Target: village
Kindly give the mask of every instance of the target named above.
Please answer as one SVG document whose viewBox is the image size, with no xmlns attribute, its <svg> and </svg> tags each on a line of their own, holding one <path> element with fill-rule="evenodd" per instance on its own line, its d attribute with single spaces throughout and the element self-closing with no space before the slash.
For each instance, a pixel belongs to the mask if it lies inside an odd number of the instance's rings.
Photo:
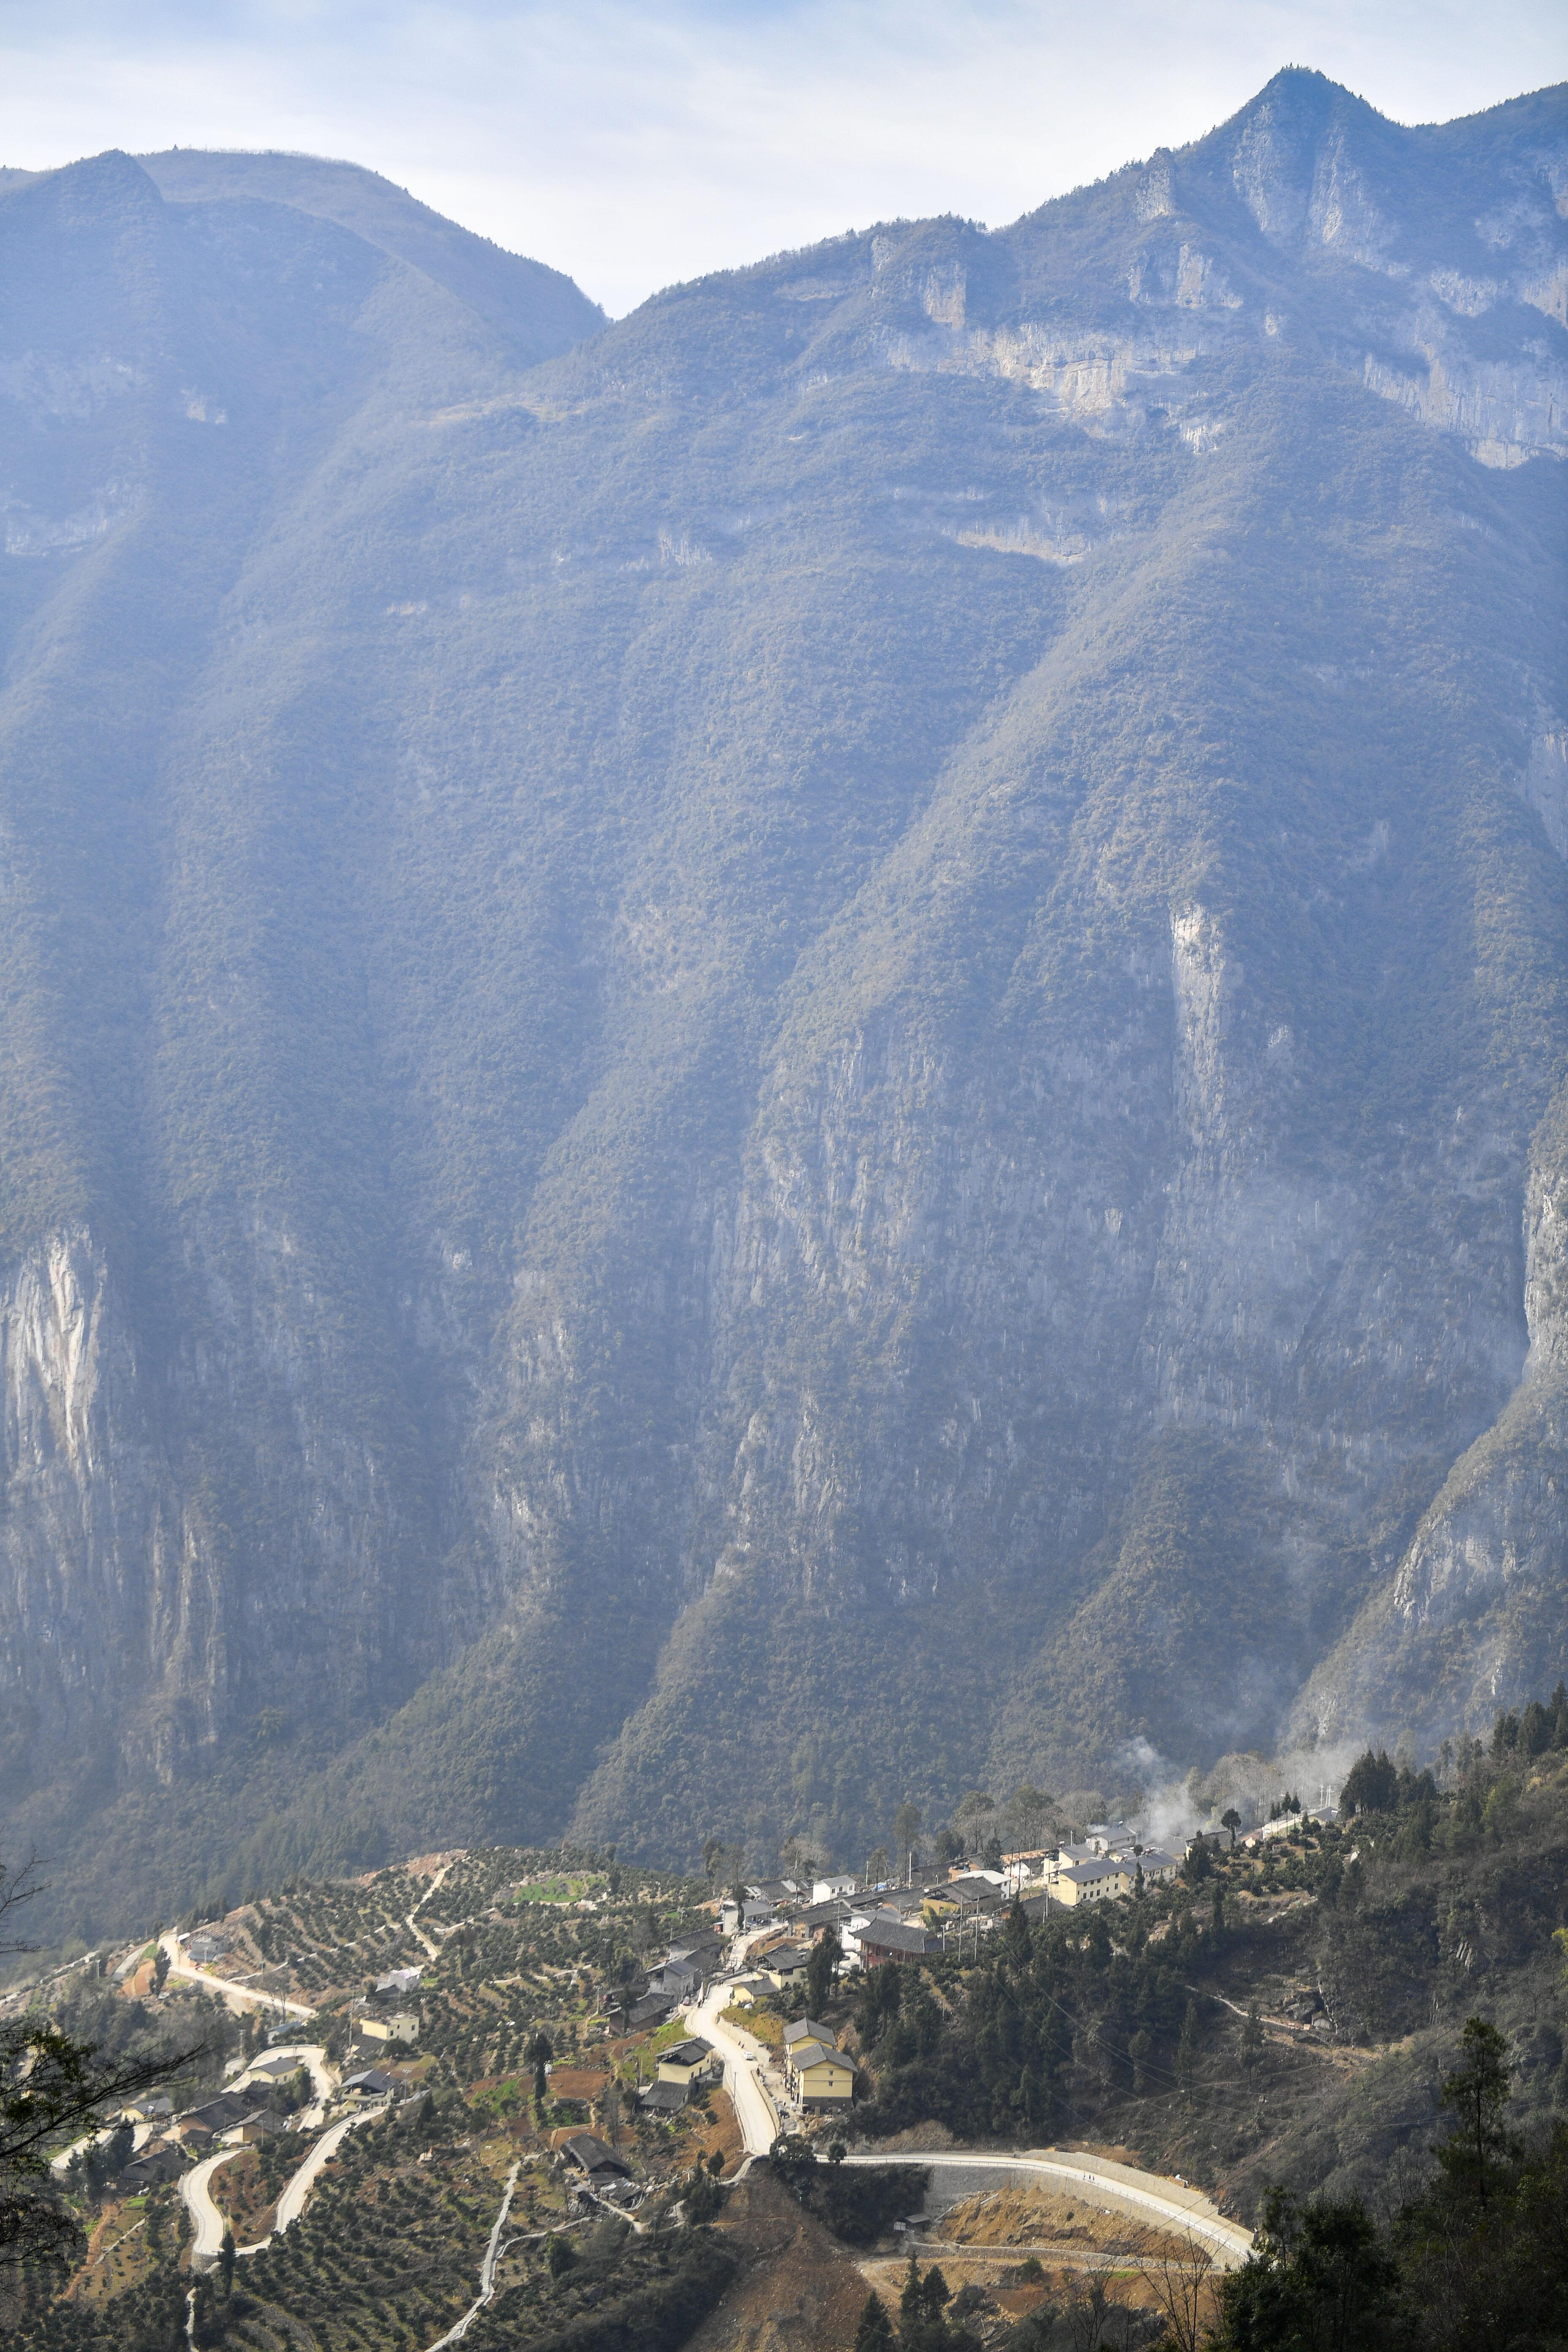
<svg viewBox="0 0 1568 2352">
<path fill-rule="evenodd" d="M 1069 1906 L 1132 1896 L 1173 1879 L 1180 1864 L 1121 1822 L 1092 1825 L 1080 1843 L 1001 1855 L 996 1866 L 966 1858 L 917 1869 L 910 1854 L 903 1881 L 866 1888 L 850 1874 L 749 1882 L 705 1905 L 706 1924 L 674 1938 L 639 1989 L 603 1993 L 604 2014 L 626 2036 L 655 2032 L 724 1979 L 727 2012 L 757 2034 L 773 1997 L 804 1991 L 812 1974 L 826 1987 L 846 1971 L 921 1962 L 992 1934 L 1017 1902 L 1030 1917 L 1055 1903 Z M 132 1999 L 184 1982 L 218 1992 L 237 1982 L 250 2011 L 248 2040 L 271 2011 L 279 2016 L 262 2042 L 226 2061 L 224 2086 L 177 2112 L 166 2090 L 130 2101 L 110 2127 L 131 2137 L 119 2183 L 131 2195 L 184 2177 L 193 2163 L 298 2132 L 319 2130 L 384 2111 L 414 2089 L 421 2033 L 419 1963 L 387 1969 L 350 2000 L 331 2039 L 343 2044 L 339 2063 L 301 2032 L 309 2010 L 267 1990 L 272 1971 L 235 1966 L 247 1958 L 242 1928 L 219 1922 L 159 1938 L 119 1965 L 113 1978 Z M 807 2018 L 783 2024 L 767 2070 L 779 2112 L 803 2118 L 851 2106 L 858 2088 L 855 2063 L 828 2026 Z M 698 2033 L 650 2054 L 631 2103 L 649 2118 L 668 2118 L 722 2084 L 724 2053 Z M 599 2187 L 633 2177 L 618 2138 L 562 2129 L 557 2147 L 563 2168 Z"/>
<path fill-rule="evenodd" d="M 867 1885 L 851 1873 L 743 1881 L 703 1906 L 711 1921 L 673 1940 L 640 1990 L 604 1996 L 624 2032 L 659 2027 L 676 2012 L 691 2015 L 705 2004 L 727 2036 L 728 2050 L 697 2032 L 661 2053 L 652 2079 L 636 2095 L 643 2112 L 668 2116 L 726 2078 L 725 2060 L 739 2054 L 753 2066 L 780 2128 L 810 2128 L 813 2119 L 851 2108 L 862 2088 L 854 2056 L 819 2017 L 790 2014 L 801 2002 L 822 2007 L 836 1982 L 888 1966 L 918 1968 L 948 1953 L 982 1952 L 984 1942 L 1016 1913 L 1034 1922 L 1053 1909 L 1133 1901 L 1173 1882 L 1203 1833 L 1184 1840 L 1182 1855 L 1143 1843 L 1138 1825 L 1119 1822 L 1090 1824 L 1079 1839 L 1024 1851 L 959 1856 L 918 1867 L 910 1851 L 902 1878 Z M 1279 1801 L 1271 1818 L 1244 1832 L 1237 1815 L 1230 1843 L 1253 1851 L 1308 1821 L 1326 1822 L 1335 1816 L 1330 1804 L 1305 1811 L 1295 1798 Z M 586 2171 L 623 2172 L 615 2150 L 601 2141 L 569 2152 Z"/>
<path fill-rule="evenodd" d="M 603 2132 L 558 2126 L 552 2135 L 558 2169 L 621 2201 L 637 2171 L 622 2144 L 622 2120 L 668 2121 L 721 2088 L 728 2053 L 699 2031 L 670 2040 L 671 2023 L 708 2005 L 746 2039 L 780 2129 L 851 2107 L 862 2088 L 854 2056 L 821 2019 L 788 2014 L 812 1993 L 820 2007 L 839 1979 L 888 1966 L 917 1967 L 949 1952 L 977 1951 L 1016 1909 L 1032 1921 L 1051 1910 L 1134 1900 L 1173 1881 L 1197 1838 L 1184 1841 L 1182 1856 L 1144 1842 L 1134 1823 L 1091 1823 L 1076 1842 L 919 1864 L 910 1850 L 901 1879 L 866 1885 L 851 1873 L 747 1880 L 694 1907 L 696 1921 L 631 1981 L 603 1989 L 588 2039 L 624 2041 L 637 2079 L 600 2105 Z M 288 1972 L 241 1965 L 253 1958 L 243 1924 L 218 1922 L 160 1937 L 120 1963 L 113 1979 L 132 1999 L 184 1983 L 220 1996 L 233 1990 L 245 2009 L 245 2049 L 226 2062 L 224 2084 L 179 2110 L 163 2089 L 130 2102 L 110 2128 L 130 2137 L 119 2184 L 132 2195 L 185 2176 L 193 2163 L 300 2132 L 321 2132 L 389 2111 L 425 2083 L 419 1989 L 431 1958 L 388 1969 L 325 2014 L 332 2019 L 327 2039 L 317 2042 L 306 2026 L 316 2011 L 272 1989 Z M 541 2059 L 537 2104 L 569 2100 L 575 2069 Z M 1250 1848 L 1290 1830 L 1301 1809 L 1290 1799 L 1240 1841 Z M 204 2220 L 205 2181 L 185 2201 Z M 84 2158 L 79 2147 L 57 2159 L 61 2169 Z M 408 1919 L 433 1958 L 439 1948 Z"/>
<path fill-rule="evenodd" d="M 122 2291 L 172 2254 L 187 2279 L 244 2276 L 247 2294 L 304 2297 L 333 2243 L 365 2228 L 367 2185 L 389 2174 L 414 2200 L 443 2180 L 460 2189 L 474 2233 L 511 2178 L 528 2223 L 487 2277 L 491 2296 L 522 2284 L 550 2233 L 610 2224 L 655 2233 L 701 2206 L 691 2181 L 732 2182 L 770 2150 L 805 2149 L 826 2163 L 882 2164 L 854 2113 L 879 2089 L 856 2021 L 883 1971 L 897 1970 L 915 2000 L 985 1959 L 989 1939 L 1051 1916 L 1105 1921 L 1113 1937 L 1161 1937 L 1215 1855 L 1308 1839 L 1321 1826 L 1289 1798 L 1250 1832 L 1236 1818 L 1170 1847 L 1145 1840 L 1138 1822 L 1095 1822 L 1055 1843 L 1006 1851 L 994 1836 L 905 1850 L 900 1874 L 805 1867 L 797 1846 L 777 1876 L 752 1877 L 715 1841 L 705 1884 L 629 1869 L 603 1855 L 492 1849 L 426 1856 L 347 1880 L 305 1884 L 156 1934 L 128 1950 L 89 1955 L 58 1978 L 77 1994 L 202 2040 L 205 2054 L 172 2071 L 55 2159 L 57 2176 L 89 2226 L 93 2259 L 71 2294 L 93 2300 Z M 432 2335 L 452 2321 L 476 2255 L 460 2231 L 438 2236 L 421 2281 Z"/>
</svg>

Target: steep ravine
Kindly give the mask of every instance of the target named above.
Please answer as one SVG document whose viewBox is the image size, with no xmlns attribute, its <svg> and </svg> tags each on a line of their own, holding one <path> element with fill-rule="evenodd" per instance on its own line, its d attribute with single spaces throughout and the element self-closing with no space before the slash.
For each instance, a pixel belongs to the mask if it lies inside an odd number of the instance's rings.
<svg viewBox="0 0 1568 2352">
<path fill-rule="evenodd" d="M 3 1827 L 58 1856 L 58 1918 L 81 1926 L 439 1844 L 578 1832 L 682 1858 L 717 1828 L 767 1858 L 791 1829 L 855 1857 L 909 1795 L 937 1817 L 968 1788 L 1031 1781 L 1102 1792 L 1278 1737 L 1440 1738 L 1564 1671 L 1562 1087 L 1568 1058 L 1563 408 L 1568 150 L 1561 90 L 1458 124 L 1406 131 L 1312 74 L 1286 73 L 1220 130 L 989 234 L 958 221 L 889 224 L 668 293 L 611 327 L 555 275 L 482 250 L 345 165 L 106 157 L 0 193 L 0 247 L 17 297 L 0 321 L 0 889 Z"/>
</svg>

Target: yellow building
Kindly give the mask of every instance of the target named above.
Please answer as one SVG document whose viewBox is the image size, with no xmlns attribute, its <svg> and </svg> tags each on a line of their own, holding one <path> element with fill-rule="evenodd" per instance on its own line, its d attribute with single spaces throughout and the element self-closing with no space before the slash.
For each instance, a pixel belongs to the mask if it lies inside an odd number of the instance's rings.
<svg viewBox="0 0 1568 2352">
<path fill-rule="evenodd" d="M 417 2041 L 420 2022 L 416 2013 L 398 2012 L 386 2018 L 364 2014 L 356 2021 L 357 2031 L 363 2038 L 385 2043 L 412 2044 Z"/>
<path fill-rule="evenodd" d="M 1047 1890 L 1055 1899 L 1069 1906 L 1121 1896 L 1132 1892 L 1136 1864 L 1109 1856 L 1065 1866 L 1057 1872 Z"/>
<path fill-rule="evenodd" d="M 847 2054 L 825 2043 L 813 2042 L 797 2044 L 790 2055 L 790 2070 L 797 2101 L 803 2111 L 853 2104 L 856 2073 Z"/>
<path fill-rule="evenodd" d="M 674 2084 L 688 2091 L 697 2083 L 713 2078 L 721 2069 L 712 2046 L 700 2037 L 693 2037 L 672 2047 L 658 2055 L 657 2080 Z"/>
</svg>

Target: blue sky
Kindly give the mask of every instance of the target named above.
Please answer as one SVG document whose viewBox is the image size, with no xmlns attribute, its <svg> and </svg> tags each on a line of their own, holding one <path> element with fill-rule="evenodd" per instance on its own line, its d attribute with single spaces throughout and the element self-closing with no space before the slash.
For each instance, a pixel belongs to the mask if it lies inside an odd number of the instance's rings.
<svg viewBox="0 0 1568 2352">
<path fill-rule="evenodd" d="M 661 285 L 888 216 L 952 211 L 996 226 L 1053 194 L 1222 121 L 1286 62 L 1317 66 L 1402 121 L 1469 112 L 1568 74 L 1568 0 L 857 0 L 648 5 L 648 0 L 0 0 L 0 161 L 37 168 L 110 147 L 289 147 L 353 158 L 499 242 L 565 268 L 617 315 Z"/>
</svg>

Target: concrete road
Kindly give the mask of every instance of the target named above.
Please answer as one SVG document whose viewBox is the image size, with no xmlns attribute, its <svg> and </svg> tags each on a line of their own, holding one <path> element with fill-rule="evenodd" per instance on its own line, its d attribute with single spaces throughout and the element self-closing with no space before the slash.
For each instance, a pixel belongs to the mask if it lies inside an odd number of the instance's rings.
<svg viewBox="0 0 1568 2352">
<path fill-rule="evenodd" d="M 351 2115 L 330 2126 L 320 2137 L 285 2187 L 276 2208 L 275 2234 L 282 2234 L 300 2216 L 317 2177 L 350 2131 L 361 2123 L 380 2119 L 384 2110 L 379 2105 L 367 2112 Z"/>
<path fill-rule="evenodd" d="M 182 1956 L 176 1935 L 169 1930 L 159 1939 L 169 1962 L 168 1978 L 196 1985 L 224 2000 L 233 2010 L 263 2010 L 307 2021 L 317 2013 L 312 2007 L 225 1980 L 192 1965 Z"/>
<path fill-rule="evenodd" d="M 1226 2270 L 1239 2266 L 1251 2252 L 1251 2231 L 1226 2219 L 1205 2194 L 1176 2181 L 1081 2152 L 1047 2148 L 1018 2152 L 962 2151 L 917 2151 L 905 2156 L 858 2149 L 846 2155 L 846 2164 L 874 2167 L 903 2162 L 929 2168 L 941 2176 L 942 2195 L 948 2204 L 994 2189 L 1008 2177 L 1024 2184 L 1071 2189 L 1086 2203 L 1195 2239 Z"/>
<path fill-rule="evenodd" d="M 257 2062 L 287 2059 L 305 2067 L 310 2074 L 315 2096 L 320 2103 L 327 2100 L 337 2086 L 337 2073 L 329 2063 L 323 2045 L 270 2045 L 257 2053 Z M 252 2069 L 247 2069 L 225 2084 L 225 2089 L 239 2090 L 267 2084 L 268 2078 L 256 2075 Z"/>
<path fill-rule="evenodd" d="M 53 2171 L 63 2174 L 74 2156 L 79 2152 L 84 2152 L 110 2137 L 113 2126 L 108 2126 L 83 2136 L 58 2150 L 49 2159 L 50 2167 Z"/>
<path fill-rule="evenodd" d="M 243 2152 L 239 2147 L 231 2147 L 205 2158 L 178 2179 L 179 2194 L 192 2218 L 195 2234 L 191 2253 L 193 2269 L 210 2269 L 219 2258 L 226 2221 L 211 2196 L 208 2184 L 217 2168 Z"/>
<path fill-rule="evenodd" d="M 943 2198 L 948 2202 L 996 2187 L 1004 2176 L 1041 2186 L 1070 2187 L 1085 2202 L 1197 2239 L 1224 2268 L 1237 2267 L 1250 2253 L 1252 2233 L 1222 2216 L 1208 2198 L 1183 2183 L 1081 2152 L 1045 2148 L 1020 2152 L 921 2151 L 908 2156 L 859 2149 L 846 2155 L 847 2163 L 882 2167 L 905 2160 L 941 2174 Z M 684 2012 L 693 2032 L 701 2034 L 725 2054 L 725 2086 L 731 2093 L 748 2155 L 763 2156 L 790 2117 L 778 2087 L 767 2084 L 753 2061 L 762 2045 L 720 2019 L 730 1990 L 721 1980 Z"/>
<path fill-rule="evenodd" d="M 702 2000 L 683 2011 L 694 2033 L 700 2034 L 721 2053 L 724 2060 L 724 2086 L 734 2106 L 745 2150 L 752 2155 L 765 2155 L 783 2126 L 781 2095 L 764 2078 L 765 2048 L 755 2038 L 721 2021 L 721 2014 L 728 2000 L 730 1987 L 723 1980 L 710 1986 Z"/>
</svg>

